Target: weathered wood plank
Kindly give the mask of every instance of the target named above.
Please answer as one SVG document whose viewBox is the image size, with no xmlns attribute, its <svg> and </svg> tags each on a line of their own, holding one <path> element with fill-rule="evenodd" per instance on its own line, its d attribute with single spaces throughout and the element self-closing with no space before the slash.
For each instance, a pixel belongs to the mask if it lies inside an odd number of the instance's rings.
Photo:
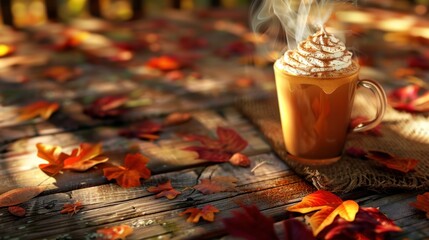
<svg viewBox="0 0 429 240">
<path fill-rule="evenodd" d="M 153 176 L 151 180 L 145 183 L 145 187 L 170 178 L 176 188 L 182 188 L 196 184 L 200 178 L 222 175 L 231 175 L 239 178 L 237 192 L 229 192 L 210 195 L 203 195 L 199 192 L 190 190 L 186 191 L 175 200 L 154 199 L 152 194 L 146 192 L 143 188 L 123 189 L 114 185 L 105 185 L 97 187 L 76 190 L 69 193 L 61 193 L 39 197 L 29 202 L 27 208 L 31 210 L 27 218 L 16 221 L 2 210 L 3 215 L 0 229 L 5 229 L 21 227 L 19 235 L 29 237 L 39 237 L 77 230 L 75 237 L 79 238 L 95 228 L 111 223 L 125 222 L 142 230 L 142 234 L 147 233 L 163 234 L 141 226 L 152 220 L 155 228 L 162 228 L 182 222 L 189 228 L 194 226 L 185 223 L 183 218 L 175 216 L 178 212 L 182 211 L 187 207 L 212 203 L 224 211 L 238 207 L 238 204 L 249 204 L 256 203 L 264 209 L 284 204 L 314 190 L 291 172 L 284 163 L 272 155 L 259 155 L 252 158 L 254 166 L 259 162 L 264 160 L 268 162 L 251 173 L 249 168 L 238 168 L 226 163 L 205 168 L 189 169 L 179 172 L 174 172 Z M 81 201 L 85 205 L 85 209 L 73 218 L 80 220 L 72 221 L 64 216 L 60 216 L 58 212 L 63 203 L 72 199 Z M 57 201 L 54 207 L 49 210 L 45 207 L 55 200 Z M 7 235 L 13 236 L 15 234 L 12 229 Z M 32 219 L 31 224 L 27 223 L 28 219 Z M 163 227 L 161 220 L 167 223 Z"/>
<path fill-rule="evenodd" d="M 227 126 L 235 129 L 249 142 L 249 146 L 245 149 L 244 154 L 253 155 L 268 152 L 270 148 L 249 123 L 237 116 L 228 120 L 211 111 L 193 112 L 194 120 L 183 125 L 166 128 L 161 134 L 161 139 L 154 142 L 143 141 L 136 139 L 128 139 L 118 136 L 119 127 L 100 127 L 92 129 L 23 139 L 8 145 L 6 152 L 1 154 L 0 163 L 2 167 L 0 171 L 0 193 L 11 189 L 24 186 L 34 186 L 46 179 L 47 175 L 38 169 L 38 165 L 46 161 L 37 158 L 35 145 L 40 142 L 50 144 L 63 146 L 66 152 L 76 147 L 82 142 L 102 142 L 105 155 L 110 157 L 109 163 L 122 164 L 126 152 L 138 150 L 151 159 L 148 166 L 155 173 L 165 172 L 180 169 L 187 167 L 206 164 L 206 162 L 196 159 L 196 153 L 180 150 L 195 143 L 182 141 L 175 133 L 180 132 L 186 132 L 216 136 L 216 126 Z M 67 172 L 63 175 L 59 175 L 46 181 L 50 189 L 56 189 L 56 191 L 68 191 L 74 188 L 106 183 L 101 171 L 95 170 L 83 173 L 75 173 Z M 230 108 L 229 113 L 237 114 Z"/>
</svg>

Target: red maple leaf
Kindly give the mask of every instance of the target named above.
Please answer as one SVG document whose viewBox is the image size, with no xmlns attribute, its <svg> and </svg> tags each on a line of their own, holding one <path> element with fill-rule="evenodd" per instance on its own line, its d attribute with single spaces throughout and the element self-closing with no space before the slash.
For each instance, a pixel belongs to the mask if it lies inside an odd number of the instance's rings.
<svg viewBox="0 0 429 240">
<path fill-rule="evenodd" d="M 415 202 L 410 203 L 410 205 L 416 208 L 425 212 L 426 212 L 426 216 L 429 220 L 429 192 L 427 192 L 425 193 L 417 196 L 417 201 Z"/>
<path fill-rule="evenodd" d="M 388 101 L 391 106 L 396 109 L 401 111 L 405 111 L 414 113 L 419 112 L 425 112 L 429 111 L 429 91 L 425 89 L 418 85 L 412 84 L 414 85 L 410 85 L 403 87 L 401 87 L 392 91 L 388 94 Z"/>
<path fill-rule="evenodd" d="M 399 227 L 395 225 L 393 221 L 388 218 L 383 214 L 376 208 L 368 207 L 360 207 L 355 217 L 354 221 L 349 222 L 337 216 L 334 221 L 321 232 L 317 235 L 318 239 L 380 239 L 378 240 L 384 239 L 384 235 L 389 232 L 398 232 L 402 230 Z"/>
<path fill-rule="evenodd" d="M 367 152 L 363 149 L 356 147 L 350 147 L 346 149 L 345 153 L 349 156 L 356 158 L 365 158 L 367 154 Z"/>
<path fill-rule="evenodd" d="M 415 159 L 409 158 L 403 158 L 395 156 L 385 152 L 379 151 L 369 151 L 366 157 L 390 169 L 392 169 L 403 173 L 407 173 L 410 171 L 414 170 L 417 165 L 419 161 Z"/>
<path fill-rule="evenodd" d="M 69 204 L 65 204 L 63 205 L 63 209 L 59 212 L 62 214 L 67 214 L 67 213 L 71 215 L 76 214 L 79 210 L 83 208 L 82 204 L 78 201 L 74 202 L 76 203 Z"/>
<path fill-rule="evenodd" d="M 120 115 L 125 112 L 125 108 L 124 107 L 125 103 L 129 100 L 128 97 L 124 96 L 105 96 L 99 98 L 94 101 L 91 105 L 84 109 L 84 113 L 96 118 L 112 117 Z"/>
<path fill-rule="evenodd" d="M 157 193 L 156 198 L 165 197 L 171 200 L 172 199 L 176 198 L 177 195 L 181 194 L 181 192 L 173 188 L 171 184 L 171 180 L 168 180 L 167 182 L 160 184 L 157 185 L 157 187 L 152 186 L 148 188 L 147 187 L 147 191 L 153 193 Z"/>
<path fill-rule="evenodd" d="M 181 216 L 186 214 L 190 214 L 191 215 L 187 218 L 187 222 L 198 223 L 201 217 L 205 220 L 211 222 L 213 222 L 215 217 L 215 213 L 219 212 L 219 210 L 215 207 L 209 204 L 205 206 L 200 209 L 196 208 L 189 208 L 179 214 Z"/>
<path fill-rule="evenodd" d="M 139 153 L 134 154 L 127 154 L 124 161 L 124 166 L 107 167 L 103 169 L 104 175 L 108 180 L 115 179 L 118 184 L 122 187 L 128 188 L 129 187 L 136 187 L 141 186 L 140 178 L 147 179 L 151 176 L 151 171 L 145 166 L 149 161 L 149 159 Z"/>
<path fill-rule="evenodd" d="M 137 125 L 132 126 L 126 129 L 121 130 L 119 133 L 122 136 L 130 138 L 137 138 L 151 140 L 155 140 L 159 138 L 159 133 L 162 129 L 162 125 L 152 121 L 147 120 Z"/>
<path fill-rule="evenodd" d="M 242 206 L 244 212 L 236 211 L 232 211 L 233 217 L 224 219 L 222 220 L 226 230 L 232 236 L 250 240 L 270 239 L 275 240 L 279 239 L 274 228 L 274 220 L 262 214 L 256 206 L 253 205 L 249 206 Z M 307 240 L 311 240 L 315 239 L 309 229 L 301 222 L 295 219 L 283 220 L 283 224 L 285 236 L 284 240 L 299 240 L 303 239 Z"/>
<path fill-rule="evenodd" d="M 349 127 L 352 130 L 361 124 L 365 122 L 367 122 L 370 120 L 367 118 L 362 116 L 358 116 L 352 119 L 351 119 Z M 360 133 L 380 137 L 378 136 L 382 136 L 381 128 L 381 124 L 380 124 L 375 127 L 369 130 Z"/>
<path fill-rule="evenodd" d="M 190 141 L 196 141 L 200 142 L 202 146 L 192 146 L 184 148 L 184 150 L 193 151 L 198 153 L 198 158 L 214 162 L 223 162 L 230 161 L 231 157 L 236 153 L 240 152 L 246 148 L 248 144 L 237 132 L 232 129 L 220 127 L 217 127 L 217 133 L 218 139 L 213 139 L 209 137 L 200 135 L 185 135 L 183 139 Z M 236 159 L 232 160 L 235 161 Z"/>
</svg>

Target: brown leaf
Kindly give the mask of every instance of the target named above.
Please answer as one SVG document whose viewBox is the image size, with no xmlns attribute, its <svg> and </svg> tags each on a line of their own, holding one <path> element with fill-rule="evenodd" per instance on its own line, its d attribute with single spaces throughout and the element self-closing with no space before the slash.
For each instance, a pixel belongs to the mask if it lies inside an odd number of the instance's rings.
<svg viewBox="0 0 429 240">
<path fill-rule="evenodd" d="M 69 204 L 65 204 L 63 205 L 63 209 L 59 212 L 62 214 L 67 214 L 67 213 L 71 215 L 76 214 L 79 210 L 83 208 L 82 204 L 78 201 L 74 202 L 76 203 Z"/>
<path fill-rule="evenodd" d="M 246 155 L 239 153 L 235 153 L 229 160 L 229 162 L 233 165 L 237 166 L 246 167 L 250 166 L 250 160 Z"/>
<path fill-rule="evenodd" d="M 155 196 L 156 198 L 165 197 L 171 200 L 172 199 L 176 198 L 177 194 L 178 195 L 182 193 L 173 188 L 171 184 L 171 180 L 168 180 L 167 182 L 160 184 L 157 185 L 157 187 L 152 186 L 148 188 L 147 189 L 148 192 L 155 193 L 159 193 Z"/>
<path fill-rule="evenodd" d="M 366 157 L 390 169 L 396 170 L 403 173 L 407 173 L 410 171 L 414 170 L 417 165 L 419 161 L 415 159 L 409 158 L 401 158 L 382 151 L 369 151 Z"/>
<path fill-rule="evenodd" d="M 236 182 L 239 180 L 234 177 L 230 176 L 215 176 L 217 177 L 213 177 L 210 179 L 201 179 L 200 183 L 199 184 L 194 186 L 193 188 L 199 191 L 204 194 L 211 194 L 219 192 L 230 191 L 235 191 L 236 186 Z"/>
<path fill-rule="evenodd" d="M 168 126 L 179 125 L 189 121 L 192 117 L 192 115 L 188 113 L 184 113 L 176 112 L 168 115 L 164 120 L 163 124 L 164 126 Z"/>
<path fill-rule="evenodd" d="M 43 71 L 43 76 L 54 80 L 61 83 L 69 81 L 76 77 L 76 76 L 80 74 L 80 71 L 76 69 L 70 67 L 62 66 L 53 66 L 48 68 Z"/>
<path fill-rule="evenodd" d="M 120 239 L 122 240 L 133 233 L 133 228 L 128 225 L 122 225 L 110 227 L 109 227 L 97 230 L 97 236 L 98 234 L 97 240 L 115 240 Z"/>
<path fill-rule="evenodd" d="M 29 200 L 35 197 L 44 191 L 45 187 L 41 186 L 36 186 L 38 187 L 27 187 L 14 189 L 4 193 L 0 195 L 0 207 L 13 206 L 20 204 Z"/>
<path fill-rule="evenodd" d="M 425 212 L 426 212 L 426 216 L 429 220 L 429 192 L 425 192 L 424 194 L 420 195 L 417 196 L 417 198 L 416 202 L 414 202 L 410 203 L 410 205 L 416 208 Z"/>
<path fill-rule="evenodd" d="M 193 208 L 189 208 L 187 209 L 183 212 L 179 214 L 181 216 L 186 214 L 190 214 L 191 215 L 187 218 L 187 222 L 198 223 L 201 217 L 205 220 L 211 222 L 213 222 L 215 217 L 214 213 L 216 213 L 220 211 L 215 207 L 211 205 L 207 205 L 202 208 L 203 209 Z"/>
<path fill-rule="evenodd" d="M 9 206 L 8 209 L 9 213 L 15 216 L 20 217 L 24 217 L 26 213 L 26 210 L 23 208 L 19 206 Z"/>
</svg>

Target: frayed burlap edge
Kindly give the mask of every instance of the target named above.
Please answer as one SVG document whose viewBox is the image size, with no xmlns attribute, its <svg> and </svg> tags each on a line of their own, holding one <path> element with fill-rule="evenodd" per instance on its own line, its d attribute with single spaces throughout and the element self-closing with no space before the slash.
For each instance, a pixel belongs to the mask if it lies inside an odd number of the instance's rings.
<svg viewBox="0 0 429 240">
<path fill-rule="evenodd" d="M 387 169 L 370 160 L 355 159 L 345 155 L 338 162 L 331 165 L 322 167 L 304 166 L 288 159 L 281 130 L 277 100 L 277 98 L 264 100 L 242 100 L 238 103 L 238 107 L 261 131 L 278 155 L 282 159 L 299 175 L 303 177 L 317 188 L 337 192 L 348 192 L 358 188 L 364 188 L 382 192 L 394 189 L 415 190 L 429 190 L 429 118 L 422 116 L 399 112 L 389 108 L 386 114 L 385 120 L 382 125 L 382 137 L 377 137 L 360 133 L 354 133 L 349 135 L 346 148 L 352 146 L 370 150 L 378 150 L 388 152 L 397 156 L 417 159 L 419 162 L 415 170 L 406 174 Z M 362 107 L 362 113 L 366 108 Z"/>
</svg>

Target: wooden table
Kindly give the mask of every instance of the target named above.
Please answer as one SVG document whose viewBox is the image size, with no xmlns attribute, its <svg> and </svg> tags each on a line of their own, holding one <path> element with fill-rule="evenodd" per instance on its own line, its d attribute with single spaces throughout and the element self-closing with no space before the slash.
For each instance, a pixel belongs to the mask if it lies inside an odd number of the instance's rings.
<svg viewBox="0 0 429 240">
<path fill-rule="evenodd" d="M 0 131 L 1 152 L 0 163 L 0 193 L 16 188 L 41 184 L 48 188 L 37 197 L 20 205 L 27 210 L 25 217 L 19 218 L 9 214 L 7 208 L 0 208 L 0 239 L 93 239 L 97 229 L 123 224 L 133 227 L 134 233 L 127 239 L 188 239 L 219 238 L 226 235 L 221 219 L 231 216 L 231 211 L 239 210 L 240 205 L 256 205 L 263 213 L 279 222 L 288 216 L 285 208 L 298 202 L 305 196 L 316 190 L 312 185 L 296 175 L 284 162 L 275 155 L 261 133 L 233 105 L 238 96 L 261 98 L 272 96 L 273 85 L 271 69 L 239 64 L 244 56 L 240 55 L 231 58 L 207 57 L 213 49 L 195 51 L 205 57 L 196 62 L 197 68 L 185 70 L 185 75 L 197 69 L 204 77 L 198 80 L 188 79 L 176 81 L 166 80 L 163 75 L 147 77 L 146 69 L 141 67 L 148 58 L 159 53 L 148 52 L 138 53 L 131 63 L 91 62 L 79 60 L 80 51 L 58 52 L 46 48 L 42 51 L 36 47 L 41 42 L 31 42 L 29 37 L 40 31 L 52 37 L 44 28 L 20 33 L 15 32 L 20 49 L 14 57 L 22 56 L 32 59 L 15 68 L 6 65 L 1 70 L 2 121 Z M 49 177 L 37 167 L 45 161 L 37 158 L 35 144 L 39 142 L 61 146 L 68 151 L 83 142 L 99 142 L 103 144 L 103 152 L 110 158 L 109 163 L 121 165 L 125 154 L 136 149 L 150 159 L 148 166 L 152 173 L 151 178 L 142 182 L 142 186 L 135 188 L 122 188 L 113 182 L 109 182 L 103 175 L 102 166 L 95 167 L 85 172 L 66 171 L 54 177 Z M 377 207 L 403 229 L 402 233 L 393 235 L 395 239 L 420 239 L 429 238 L 429 222 L 421 212 L 408 205 L 416 199 L 417 192 L 404 192 L 376 193 L 361 189 L 340 196 L 344 199 L 354 199 L 362 206 Z M 195 143 L 185 141 L 176 134 L 182 132 L 215 135 L 218 125 L 234 129 L 250 143 L 244 152 L 251 160 L 251 166 L 246 168 L 233 166 L 229 162 L 216 164 L 196 159 L 195 153 L 181 150 Z M 150 100 L 151 104 L 135 107 L 118 118 L 94 119 L 84 114 L 82 109 L 98 96 L 113 94 L 138 95 Z M 168 113 L 179 111 L 192 113 L 192 121 L 177 126 L 165 127 L 158 140 L 152 141 L 125 138 L 118 135 L 118 131 L 143 119 L 161 122 Z M 61 102 L 62 108 L 47 121 L 38 119 L 22 123 L 4 116 L 13 116 L 16 107 L 40 98 Z M 191 188 L 202 179 L 217 176 L 235 176 L 238 180 L 235 191 L 205 195 Z M 44 68 L 56 64 L 79 67 L 84 73 L 73 81 L 61 83 L 48 79 L 41 74 Z M 199 207 L 210 204 L 220 209 L 213 224 L 202 220 L 197 224 L 186 222 L 186 218 L 178 214 L 190 207 Z M 146 188 L 166 181 L 170 179 L 175 188 L 184 191 L 177 198 L 170 200 L 163 198 L 156 199 Z M 219 30 L 216 36 L 206 36 L 216 48 L 234 40 L 236 36 Z M 155 20 L 151 23 L 172 27 L 173 31 L 192 26 L 185 15 L 168 15 L 180 23 L 171 25 Z M 80 201 L 85 208 L 72 216 L 60 213 L 63 204 Z M 235 80 L 245 72 L 245 76 L 257 79 L 250 87 L 237 87 Z M 132 27 L 141 26 L 144 31 L 157 31 L 142 21 Z M 172 34 L 158 32 L 167 41 L 171 41 Z M 214 24 L 214 19 L 204 19 L 205 24 Z M 201 24 L 196 31 L 204 31 Z"/>
</svg>

